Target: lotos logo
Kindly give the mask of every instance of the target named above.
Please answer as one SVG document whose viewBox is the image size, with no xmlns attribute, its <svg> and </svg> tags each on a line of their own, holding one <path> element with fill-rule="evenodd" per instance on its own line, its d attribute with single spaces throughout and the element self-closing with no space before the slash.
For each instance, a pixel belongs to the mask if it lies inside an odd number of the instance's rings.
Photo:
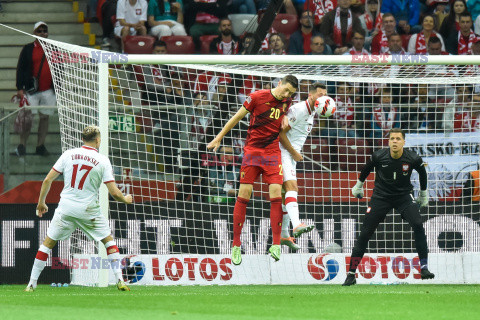
<svg viewBox="0 0 480 320">
<path fill-rule="evenodd" d="M 315 257 L 313 256 L 310 257 L 308 263 L 308 270 L 311 275 L 314 279 L 319 280 L 329 281 L 333 279 L 337 276 L 339 269 L 339 265 L 337 261 L 333 259 L 328 259 L 329 254 L 321 254 Z"/>
<path fill-rule="evenodd" d="M 126 257 L 122 260 L 122 264 L 123 268 L 122 273 L 125 280 L 129 283 L 135 283 L 139 281 L 144 277 L 146 268 L 144 263 L 138 259 L 138 257 L 134 255 L 131 255 Z"/>
</svg>

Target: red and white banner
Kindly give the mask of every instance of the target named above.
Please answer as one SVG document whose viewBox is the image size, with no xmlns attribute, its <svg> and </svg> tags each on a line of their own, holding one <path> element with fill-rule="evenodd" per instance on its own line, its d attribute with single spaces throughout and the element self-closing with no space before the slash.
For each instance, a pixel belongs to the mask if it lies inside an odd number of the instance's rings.
<svg viewBox="0 0 480 320">
<path fill-rule="evenodd" d="M 233 265 L 229 256 L 223 255 L 147 255 L 129 256 L 128 263 L 120 267 L 128 271 L 123 272 L 131 285 L 212 285 L 273 284 L 341 284 L 345 279 L 350 260 L 350 255 L 338 253 L 322 253 L 318 254 L 283 254 L 279 262 L 275 262 L 269 255 L 243 255 L 242 265 L 237 266 Z M 480 255 L 473 253 L 439 253 L 429 255 L 429 270 L 436 274 L 434 280 L 422 281 L 420 277 L 420 266 L 418 256 L 414 254 L 371 254 L 364 257 L 357 270 L 357 284 L 394 284 L 403 283 L 413 284 L 480 283 L 480 274 L 474 271 L 472 267 L 480 264 Z M 91 255 L 76 255 L 72 264 L 72 284 L 83 285 L 94 285 L 98 276 L 98 270 L 109 267 L 107 262 L 97 256 Z M 114 273 L 110 271 L 109 284 L 115 284 Z"/>
</svg>

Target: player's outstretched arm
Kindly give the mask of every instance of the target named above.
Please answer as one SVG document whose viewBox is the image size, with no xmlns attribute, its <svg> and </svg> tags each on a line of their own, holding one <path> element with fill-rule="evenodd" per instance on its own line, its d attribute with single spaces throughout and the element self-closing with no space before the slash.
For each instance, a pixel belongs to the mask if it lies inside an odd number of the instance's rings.
<svg viewBox="0 0 480 320">
<path fill-rule="evenodd" d="M 127 204 L 131 204 L 133 202 L 133 198 L 132 195 L 128 194 L 129 195 L 123 195 L 123 194 L 118 188 L 115 182 L 112 181 L 112 182 L 107 183 L 106 185 L 109 192 L 116 201 L 122 202 Z"/>
<path fill-rule="evenodd" d="M 362 169 L 360 173 L 360 175 L 356 184 L 352 189 L 352 192 L 353 196 L 358 197 L 356 198 L 362 199 L 364 195 L 364 193 L 363 186 L 366 179 L 374 167 L 374 164 L 373 155 L 372 158 L 368 160 L 364 167 Z"/>
<path fill-rule="evenodd" d="M 419 175 L 420 185 L 420 191 L 418 196 L 416 200 L 420 207 L 427 207 L 428 205 L 428 199 L 429 201 L 427 186 L 428 180 L 428 176 L 425 167 L 422 160 L 422 164 L 417 167 L 416 168 L 416 172 L 417 171 Z"/>
<path fill-rule="evenodd" d="M 52 182 L 61 174 L 56 171 L 52 169 L 51 169 L 44 180 L 41 187 L 39 198 L 37 206 L 36 211 L 37 216 L 42 217 L 44 213 L 48 212 L 48 208 L 45 202 L 47 196 L 50 189 Z"/>
<path fill-rule="evenodd" d="M 279 134 L 279 139 L 283 147 L 292 155 L 293 159 L 297 162 L 303 161 L 303 157 L 299 152 L 294 149 L 290 141 L 287 136 L 287 132 L 291 129 L 290 128 L 287 124 L 287 126 L 283 128 L 282 129 Z"/>
<path fill-rule="evenodd" d="M 219 134 L 207 145 L 207 149 L 209 150 L 213 149 L 213 151 L 218 151 L 216 150 L 220 147 L 221 141 L 226 134 L 233 128 L 234 128 L 241 119 L 243 119 L 248 112 L 246 108 L 242 106 L 237 112 L 225 125 Z"/>
</svg>

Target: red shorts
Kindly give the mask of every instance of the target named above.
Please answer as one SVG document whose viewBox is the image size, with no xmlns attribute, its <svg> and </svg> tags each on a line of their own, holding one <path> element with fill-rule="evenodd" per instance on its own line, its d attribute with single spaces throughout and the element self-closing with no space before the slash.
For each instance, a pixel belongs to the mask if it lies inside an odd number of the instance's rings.
<svg viewBox="0 0 480 320">
<path fill-rule="evenodd" d="M 249 151 L 245 151 L 240 172 L 240 183 L 247 184 L 254 184 L 258 176 L 262 173 L 264 182 L 268 184 L 283 184 L 283 169 L 281 159 L 281 152 L 267 153 L 263 150 L 254 151 L 250 150 Z"/>
</svg>

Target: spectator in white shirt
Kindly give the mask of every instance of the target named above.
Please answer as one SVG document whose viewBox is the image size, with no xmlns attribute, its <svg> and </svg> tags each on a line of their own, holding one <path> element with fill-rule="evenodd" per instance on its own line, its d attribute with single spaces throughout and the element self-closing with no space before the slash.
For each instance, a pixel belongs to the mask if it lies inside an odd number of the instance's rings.
<svg viewBox="0 0 480 320">
<path fill-rule="evenodd" d="M 128 35 L 147 35 L 147 30 L 145 24 L 147 20 L 147 14 L 148 4 L 146 0 L 119 0 L 117 4 L 117 11 L 116 16 L 117 20 L 114 32 L 115 35 L 122 38 L 122 50 L 123 48 L 123 42 L 124 38 Z"/>
</svg>

